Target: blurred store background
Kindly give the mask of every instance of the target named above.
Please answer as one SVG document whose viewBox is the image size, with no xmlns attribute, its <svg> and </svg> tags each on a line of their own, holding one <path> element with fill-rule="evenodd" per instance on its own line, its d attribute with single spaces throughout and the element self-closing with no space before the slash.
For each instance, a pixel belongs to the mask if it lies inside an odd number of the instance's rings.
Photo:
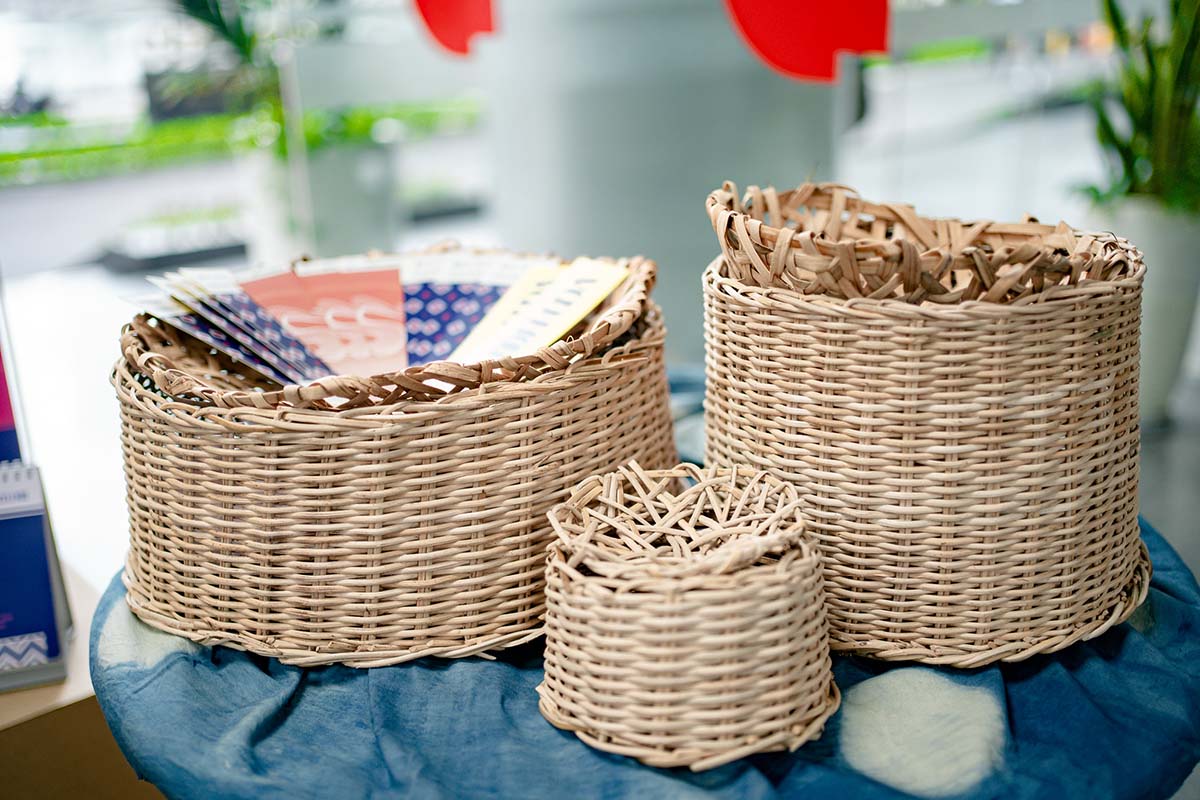
<svg viewBox="0 0 1200 800">
<path fill-rule="evenodd" d="M 702 201 L 723 180 L 792 186 L 808 178 L 847 182 L 872 199 L 909 201 L 925 212 L 974 218 L 1018 218 L 1025 213 L 1082 227 L 1113 228 L 1083 186 L 1109 186 L 1113 170 L 1090 102 L 1120 70 L 1120 43 L 1104 20 L 1103 0 L 893 0 L 888 55 L 841 58 L 838 81 L 830 85 L 797 82 L 770 72 L 739 39 L 721 0 L 500 0 L 494 4 L 496 31 L 473 40 L 470 56 L 454 55 L 437 46 L 407 0 L 0 0 L 0 257 L 12 343 L 34 459 L 41 464 L 66 570 L 94 594 L 120 569 L 125 535 L 116 410 L 106 379 L 121 324 L 135 310 L 120 299 L 150 271 L 186 264 L 278 263 L 297 256 L 412 248 L 448 239 L 569 255 L 645 253 L 663 267 L 657 298 L 667 309 L 672 367 L 693 375 L 703 358 L 699 275 L 716 250 Z M 1156 413 L 1144 434 L 1142 513 L 1199 569 L 1200 349 L 1192 341 L 1169 400 L 1170 426 Z M 1146 13 L 1165 36 L 1167 0 L 1124 0 L 1131 27 Z M 1197 281 L 1185 276 L 1174 289 L 1191 317 Z"/>
<path fill-rule="evenodd" d="M 807 178 L 848 182 L 868 197 L 912 202 L 925 212 L 970 217 L 1063 219 L 1082 227 L 1113 227 L 1082 187 L 1105 183 L 1107 167 L 1089 97 L 1119 69 L 1101 0 L 899 0 L 891 5 L 891 51 L 887 56 L 841 57 L 839 80 L 830 85 L 792 81 L 769 71 L 737 36 L 722 2 L 583 0 L 496 3 L 496 33 L 477 36 L 469 56 L 451 54 L 436 43 L 407 0 L 1 0 L 0 5 L 0 253 L 17 348 L 62 344 L 53 363 L 88 365 L 75 379 L 88 382 L 113 351 L 114 332 L 129 310 L 115 298 L 144 272 L 189 263 L 281 263 L 302 254 L 324 255 L 419 246 L 445 238 L 567 255 L 645 253 L 663 266 L 659 294 L 671 327 L 670 358 L 679 367 L 703 360 L 698 275 L 714 252 L 702 198 L 725 179 L 793 185 Z M 1192 346 L 1170 408 L 1184 428 L 1194 419 L 1200 349 Z M 82 360 L 77 327 L 99 317 L 110 324 L 87 329 L 98 353 Z M 1165 2 L 1124 0 L 1128 17 L 1166 13 Z"/>
</svg>

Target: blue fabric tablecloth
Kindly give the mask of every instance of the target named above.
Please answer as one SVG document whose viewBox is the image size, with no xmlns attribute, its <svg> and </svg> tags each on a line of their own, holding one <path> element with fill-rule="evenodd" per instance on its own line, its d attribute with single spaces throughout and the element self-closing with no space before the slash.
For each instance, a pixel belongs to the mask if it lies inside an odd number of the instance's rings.
<svg viewBox="0 0 1200 800">
<path fill-rule="evenodd" d="M 1156 570 L 1148 601 L 1129 622 L 1091 642 L 1024 662 L 969 671 L 891 665 L 854 658 L 835 658 L 835 676 L 846 698 L 821 737 L 793 754 L 761 754 L 706 773 L 648 768 L 631 759 L 598 752 L 542 720 L 534 689 L 542 677 L 537 643 L 500 654 L 497 661 L 427 659 L 396 667 L 360 670 L 339 666 L 303 670 L 227 648 L 204 648 L 148 628 L 126 610 L 120 580 L 115 580 L 100 602 L 91 633 L 91 664 L 96 694 L 117 740 L 136 771 L 173 798 L 554 797 L 890 798 L 909 797 L 1002 798 L 1169 798 L 1200 758 L 1200 590 L 1190 572 L 1157 532 L 1142 528 Z"/>
</svg>

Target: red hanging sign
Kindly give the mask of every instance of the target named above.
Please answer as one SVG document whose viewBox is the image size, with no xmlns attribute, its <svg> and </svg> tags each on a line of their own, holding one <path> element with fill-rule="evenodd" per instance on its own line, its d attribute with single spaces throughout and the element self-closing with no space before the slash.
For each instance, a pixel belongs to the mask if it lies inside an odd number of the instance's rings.
<svg viewBox="0 0 1200 800">
<path fill-rule="evenodd" d="M 843 51 L 857 53 L 886 52 L 888 45 L 888 0 L 790 0 L 786 3 L 775 0 L 725 0 L 736 29 L 754 53 L 771 68 L 790 77 L 831 82 L 836 76 L 836 54 Z"/>
<path fill-rule="evenodd" d="M 771 68 L 790 77 L 831 82 L 836 76 L 836 54 L 843 51 L 857 53 L 886 52 L 888 47 L 888 0 L 725 0 L 734 27 L 752 51 Z M 468 56 L 470 41 L 476 34 L 493 32 L 494 25 L 491 0 L 414 0 L 420 16 L 436 41 L 450 52 Z"/>
<path fill-rule="evenodd" d="M 493 32 L 492 0 L 414 0 L 420 16 L 436 41 L 448 50 L 459 55 L 469 55 L 469 41 L 478 33 Z"/>
</svg>

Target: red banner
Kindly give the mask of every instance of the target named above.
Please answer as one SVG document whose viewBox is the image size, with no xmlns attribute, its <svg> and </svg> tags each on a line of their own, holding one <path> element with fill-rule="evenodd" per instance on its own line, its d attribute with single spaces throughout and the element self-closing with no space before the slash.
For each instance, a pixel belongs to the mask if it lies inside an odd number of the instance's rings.
<svg viewBox="0 0 1200 800">
<path fill-rule="evenodd" d="M 417 10 L 435 40 L 449 51 L 461 55 L 468 55 L 470 41 L 476 34 L 491 32 L 493 28 L 493 21 L 491 0 L 414 0 Z"/>
<path fill-rule="evenodd" d="M 831 82 L 836 76 L 837 52 L 886 52 L 888 45 L 888 0 L 725 0 L 734 27 L 750 49 L 772 69 L 793 78 Z M 491 0 L 415 0 L 417 10 L 435 40 L 448 50 L 460 55 L 468 55 L 471 40 L 476 34 L 493 32 L 494 25 Z"/>
<path fill-rule="evenodd" d="M 888 44 L 888 0 L 791 0 L 787 2 L 776 0 L 725 0 L 735 28 L 755 54 L 771 68 L 790 77 L 830 82 L 836 77 L 837 52 L 886 52 Z"/>
</svg>

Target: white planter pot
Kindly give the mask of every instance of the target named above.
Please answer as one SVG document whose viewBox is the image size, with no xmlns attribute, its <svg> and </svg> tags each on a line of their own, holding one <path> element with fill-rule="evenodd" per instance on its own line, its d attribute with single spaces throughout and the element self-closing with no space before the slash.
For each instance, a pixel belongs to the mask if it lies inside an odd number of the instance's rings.
<svg viewBox="0 0 1200 800">
<path fill-rule="evenodd" d="M 495 180 L 491 211 L 504 244 L 520 250 L 551 251 L 563 256 L 643 254 L 661 267 L 655 298 L 664 308 L 668 328 L 667 355 L 674 361 L 700 362 L 704 358 L 700 275 L 719 247 L 704 209 L 704 198 L 724 180 L 791 187 L 809 178 L 827 178 L 831 175 L 836 118 L 834 89 L 781 78 L 759 63 L 739 39 L 720 0 L 557 0 L 548 3 L 505 0 L 496 4 L 496 33 L 477 39 L 487 107 L 487 129 Z"/>
<path fill-rule="evenodd" d="M 247 256 L 251 264 L 279 266 L 303 254 L 305 245 L 300 241 L 291 217 L 286 166 L 270 149 L 249 151 L 239 156 L 238 165 L 244 197 L 243 206 L 247 240 Z"/>
<path fill-rule="evenodd" d="M 310 236 L 315 257 L 330 257 L 359 253 L 373 249 L 394 251 L 399 231 L 399 215 L 394 146 L 380 144 L 325 147 L 309 154 L 308 173 L 312 206 L 312 228 Z"/>
<path fill-rule="evenodd" d="M 1109 206 L 1095 209 L 1092 228 L 1109 231 L 1128 239 L 1143 252 L 1147 270 L 1143 291 L 1139 401 L 1141 419 L 1148 423 L 1160 423 L 1168 418 L 1170 395 L 1177 382 L 1191 336 L 1200 284 L 1200 217 L 1171 212 L 1151 198 L 1127 197 Z"/>
</svg>

